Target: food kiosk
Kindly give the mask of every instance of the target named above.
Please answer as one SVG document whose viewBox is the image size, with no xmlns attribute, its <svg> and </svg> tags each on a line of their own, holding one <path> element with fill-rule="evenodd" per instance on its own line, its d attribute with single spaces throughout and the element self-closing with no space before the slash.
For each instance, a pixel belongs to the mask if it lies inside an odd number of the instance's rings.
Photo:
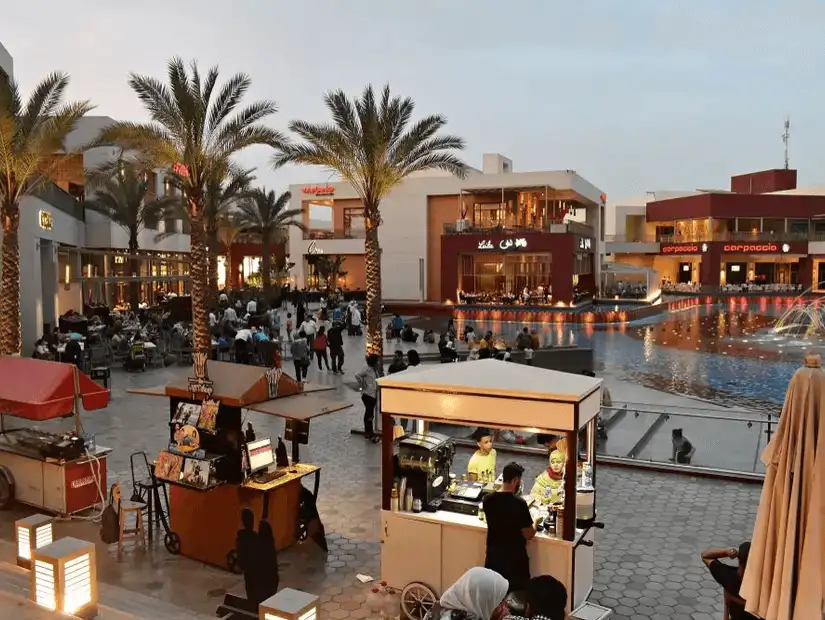
<svg viewBox="0 0 825 620">
<path fill-rule="evenodd" d="M 80 512 L 103 502 L 105 498 L 108 448 L 95 445 L 92 438 L 83 436 L 80 421 L 80 406 L 87 410 L 103 409 L 109 404 L 110 392 L 90 379 L 74 365 L 28 358 L 4 356 L 0 358 L 0 509 L 8 508 L 16 501 L 64 516 Z M 36 423 L 71 417 L 75 418 L 75 431 L 67 433 L 48 432 L 35 425 L 22 428 L 6 429 L 6 415 Z"/>
<path fill-rule="evenodd" d="M 593 584 L 595 529 L 602 526 L 595 521 L 595 425 L 601 402 L 601 380 L 491 359 L 422 367 L 378 379 L 379 405 L 383 421 L 382 468 L 382 580 L 402 591 L 402 609 L 411 617 L 423 617 L 431 603 L 471 567 L 485 565 L 487 527 L 478 510 L 483 493 L 494 492 L 495 485 L 449 482 L 454 449 L 448 436 L 426 432 L 427 422 L 517 430 L 562 436 L 569 447 L 552 503 L 536 502 L 530 509 L 535 521 L 554 512 L 555 525 L 550 528 L 550 518 L 527 546 L 532 576 L 551 574 L 568 588 L 568 611 L 580 609 L 586 602 Z M 393 442 L 393 417 L 417 420 L 417 433 Z M 398 484 L 413 486 L 405 501 L 399 497 Z M 585 617 L 607 618 L 604 614 Z"/>
<path fill-rule="evenodd" d="M 169 527 L 165 539 L 167 551 L 233 571 L 237 569 L 236 539 L 242 508 L 251 507 L 257 520 L 267 518 L 272 525 L 277 549 L 287 548 L 297 540 L 301 531 L 299 516 L 303 478 L 314 474 L 314 496 L 318 493 L 321 467 L 299 462 L 298 444 L 308 442 L 309 419 L 351 407 L 330 392 L 334 387 L 298 383 L 279 368 L 268 368 L 210 360 L 207 353 L 194 353 L 193 377 L 157 388 L 129 390 L 133 393 L 168 397 L 170 406 L 169 444 L 161 448 L 155 464 L 155 476 L 169 485 Z M 292 439 L 292 459 L 288 457 L 279 437 L 251 437 L 244 424 L 248 410 L 286 419 L 287 440 Z M 282 453 L 276 464 L 275 452 Z"/>
</svg>

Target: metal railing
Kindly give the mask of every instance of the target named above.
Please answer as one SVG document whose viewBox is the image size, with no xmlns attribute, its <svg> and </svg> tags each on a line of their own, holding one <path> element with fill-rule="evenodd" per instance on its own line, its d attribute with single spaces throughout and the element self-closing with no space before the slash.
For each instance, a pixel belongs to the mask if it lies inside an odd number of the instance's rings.
<svg viewBox="0 0 825 620">
<path fill-rule="evenodd" d="M 764 478 L 765 469 L 760 457 L 767 443 L 775 432 L 781 406 L 777 404 L 775 413 L 756 412 L 736 409 L 728 410 L 681 406 L 665 406 L 615 401 L 611 406 L 603 406 L 601 416 L 603 430 L 597 443 L 597 456 L 605 462 L 693 473 L 697 475 L 720 476 L 756 480 Z M 675 456 L 673 434 L 674 429 L 679 429 L 692 446 L 692 452 L 686 460 Z"/>
<path fill-rule="evenodd" d="M 578 222 L 549 222 L 526 226 L 509 224 L 503 225 L 488 226 L 474 225 L 469 222 L 465 225 L 452 223 L 443 225 L 443 234 L 448 235 L 471 234 L 487 234 L 491 235 L 545 232 L 556 234 L 572 233 L 587 237 L 595 237 L 594 227 Z"/>
<path fill-rule="evenodd" d="M 324 230 L 315 229 L 311 230 L 303 231 L 303 240 L 340 239 L 361 239 L 365 238 L 365 230 L 351 229 L 342 229 Z"/>
<path fill-rule="evenodd" d="M 660 235 L 658 240 L 663 243 L 687 243 L 710 242 L 726 242 L 730 241 L 745 242 L 805 242 L 813 239 L 813 235 L 808 233 L 794 232 L 779 232 L 775 233 L 765 232 L 758 233 L 746 232 L 735 232 L 729 231 L 729 232 L 697 234 L 697 235 L 678 234 L 672 235 Z"/>
<path fill-rule="evenodd" d="M 51 182 L 47 182 L 34 192 L 35 196 L 56 209 L 63 212 L 80 221 L 85 221 L 85 210 L 82 202 L 78 201 L 75 197 L 58 186 Z"/>
</svg>

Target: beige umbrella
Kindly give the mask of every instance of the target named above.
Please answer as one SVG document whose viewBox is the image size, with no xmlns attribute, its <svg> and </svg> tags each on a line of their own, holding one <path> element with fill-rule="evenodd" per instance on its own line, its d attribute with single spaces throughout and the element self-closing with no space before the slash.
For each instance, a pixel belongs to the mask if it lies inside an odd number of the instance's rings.
<svg viewBox="0 0 825 620">
<path fill-rule="evenodd" d="M 777 431 L 762 455 L 766 471 L 748 562 L 740 592 L 741 597 L 746 600 L 746 611 L 768 620 L 817 620 L 822 617 L 825 591 L 825 439 L 825 373 L 821 368 L 819 356 L 810 355 L 805 358 L 805 366 L 796 371 L 790 382 Z"/>
</svg>

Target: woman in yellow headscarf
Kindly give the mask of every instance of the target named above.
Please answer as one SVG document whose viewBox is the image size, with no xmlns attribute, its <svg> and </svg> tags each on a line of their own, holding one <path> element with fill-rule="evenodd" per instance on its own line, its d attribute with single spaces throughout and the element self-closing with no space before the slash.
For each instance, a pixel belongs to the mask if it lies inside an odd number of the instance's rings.
<svg viewBox="0 0 825 620">
<path fill-rule="evenodd" d="M 551 452 L 549 461 L 549 465 L 547 469 L 539 474 L 531 491 L 531 495 L 539 502 L 546 504 L 557 503 L 560 499 L 559 495 L 564 486 L 564 474 L 567 454 L 559 449 L 565 447 L 561 440 L 556 446 L 556 449 Z"/>
</svg>

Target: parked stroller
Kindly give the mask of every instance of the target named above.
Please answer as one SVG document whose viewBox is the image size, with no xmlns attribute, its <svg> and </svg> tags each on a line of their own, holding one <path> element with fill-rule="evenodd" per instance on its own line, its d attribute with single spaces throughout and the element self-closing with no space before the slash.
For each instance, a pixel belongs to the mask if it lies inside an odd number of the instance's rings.
<svg viewBox="0 0 825 620">
<path fill-rule="evenodd" d="M 129 350 L 124 362 L 124 370 L 131 371 L 140 371 L 142 372 L 146 370 L 147 361 L 144 343 L 142 342 L 131 342 L 129 345 Z"/>
</svg>

